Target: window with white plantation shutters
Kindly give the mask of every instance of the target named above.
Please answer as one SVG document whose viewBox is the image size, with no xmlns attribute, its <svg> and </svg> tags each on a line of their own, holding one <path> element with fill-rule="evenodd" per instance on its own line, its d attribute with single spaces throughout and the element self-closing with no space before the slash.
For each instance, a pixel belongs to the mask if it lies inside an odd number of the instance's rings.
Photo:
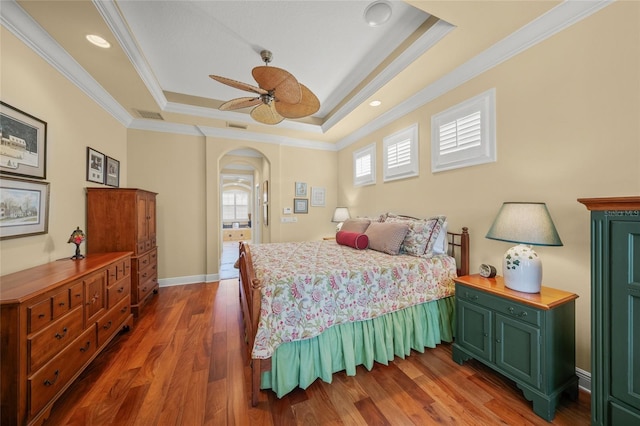
<svg viewBox="0 0 640 426">
<path fill-rule="evenodd" d="M 222 201 L 223 221 L 231 221 L 248 220 L 249 206 L 249 196 L 248 192 L 233 190 L 228 191 L 224 191 L 222 195 Z"/>
<path fill-rule="evenodd" d="M 405 178 L 418 175 L 419 170 L 418 153 L 418 125 L 415 124 L 410 127 L 395 133 L 383 139 L 384 165 L 384 181 L 388 181 Z"/>
<path fill-rule="evenodd" d="M 432 172 L 435 172 L 496 161 L 495 114 L 495 89 L 492 89 L 432 117 Z"/>
<path fill-rule="evenodd" d="M 360 186 L 374 184 L 376 179 L 375 172 L 375 163 L 376 159 L 375 152 L 375 143 L 354 152 L 353 156 L 354 184 L 356 186 Z"/>
</svg>

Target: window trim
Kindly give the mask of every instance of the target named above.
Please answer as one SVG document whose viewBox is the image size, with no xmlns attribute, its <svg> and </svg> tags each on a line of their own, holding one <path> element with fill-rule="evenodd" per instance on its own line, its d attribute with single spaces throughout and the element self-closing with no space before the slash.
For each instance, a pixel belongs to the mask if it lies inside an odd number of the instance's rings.
<svg viewBox="0 0 640 426">
<path fill-rule="evenodd" d="M 376 144 L 375 142 L 358 150 L 353 152 L 353 182 L 354 186 L 362 186 L 371 185 L 376 183 Z M 357 162 L 368 155 L 370 155 L 370 173 L 366 175 L 358 177 L 357 174 Z"/>
<path fill-rule="evenodd" d="M 431 117 L 431 169 L 433 173 L 497 161 L 496 138 L 496 110 L 495 93 L 497 89 L 493 88 L 474 97 L 460 103 Z M 452 153 L 442 154 L 440 144 L 440 128 L 457 120 L 470 115 L 476 112 L 480 112 L 480 145 Z"/>
<path fill-rule="evenodd" d="M 414 124 L 406 128 L 396 132 L 388 136 L 383 139 L 383 178 L 385 182 L 413 177 L 419 175 L 419 152 L 418 123 Z M 396 169 L 389 167 L 389 148 L 406 141 L 409 140 L 409 153 L 410 158 L 408 164 L 400 166 Z"/>
</svg>

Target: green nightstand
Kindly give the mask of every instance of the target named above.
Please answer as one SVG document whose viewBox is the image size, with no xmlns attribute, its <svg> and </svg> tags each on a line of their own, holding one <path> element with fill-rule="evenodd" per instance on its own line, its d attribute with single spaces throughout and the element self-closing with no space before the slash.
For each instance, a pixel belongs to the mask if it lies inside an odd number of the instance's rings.
<svg viewBox="0 0 640 426">
<path fill-rule="evenodd" d="M 453 360 L 462 365 L 464 361 L 474 358 L 514 381 L 523 392 L 526 399 L 533 402 L 533 409 L 536 414 L 549 421 L 553 420 L 558 400 L 564 391 L 574 400 L 578 397 L 578 379 L 575 373 L 575 301 L 578 295 L 543 286 L 540 293 L 533 294 L 518 292 L 505 287 L 502 277 L 484 278 L 479 275 L 470 275 L 456 278 L 456 309 L 457 329 L 453 352 Z"/>
</svg>

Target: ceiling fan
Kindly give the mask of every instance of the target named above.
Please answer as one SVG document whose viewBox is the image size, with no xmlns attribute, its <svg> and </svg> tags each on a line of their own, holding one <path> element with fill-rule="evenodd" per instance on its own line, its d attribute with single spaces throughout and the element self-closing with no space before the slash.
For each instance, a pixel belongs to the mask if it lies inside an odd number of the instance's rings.
<svg viewBox="0 0 640 426">
<path fill-rule="evenodd" d="M 219 109 L 224 111 L 244 108 L 254 106 L 250 114 L 253 119 L 262 123 L 272 125 L 280 123 L 285 117 L 290 119 L 306 117 L 313 114 L 319 110 L 320 106 L 318 98 L 305 86 L 299 83 L 295 77 L 284 69 L 268 66 L 272 59 L 272 52 L 264 50 L 260 53 L 265 65 L 253 68 L 252 74 L 257 83 L 258 87 L 224 77 L 213 75 L 208 76 L 219 82 L 238 89 L 256 93 L 258 97 L 244 97 L 233 99 L 222 104 Z"/>
</svg>

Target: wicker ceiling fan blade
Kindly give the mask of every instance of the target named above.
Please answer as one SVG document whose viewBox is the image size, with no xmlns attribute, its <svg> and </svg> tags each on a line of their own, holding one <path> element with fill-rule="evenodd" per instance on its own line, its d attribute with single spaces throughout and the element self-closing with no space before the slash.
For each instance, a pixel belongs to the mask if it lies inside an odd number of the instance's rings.
<svg viewBox="0 0 640 426">
<path fill-rule="evenodd" d="M 268 66 L 259 66 L 252 69 L 252 75 L 261 88 L 269 91 L 273 90 L 273 94 L 278 100 L 292 104 L 296 104 L 300 102 L 302 95 L 300 86 L 296 78 L 287 71 L 276 67 Z"/>
<path fill-rule="evenodd" d="M 301 101 L 296 104 L 290 104 L 276 100 L 275 108 L 279 114 L 286 118 L 302 118 L 316 113 L 320 107 L 320 103 L 318 99 L 307 87 L 302 84 L 300 84 L 302 95 Z"/>
<path fill-rule="evenodd" d="M 256 93 L 262 95 L 269 93 L 262 88 L 258 87 L 231 79 L 224 77 L 213 75 L 209 75 L 209 77 L 219 82 L 238 89 Z"/>
<path fill-rule="evenodd" d="M 273 101 L 269 104 L 263 104 L 256 107 L 252 110 L 250 114 L 253 119 L 264 124 L 272 125 L 280 123 L 284 118 L 278 113 L 273 105 Z"/>
<path fill-rule="evenodd" d="M 219 106 L 219 110 L 225 111 L 230 110 L 234 110 L 258 105 L 262 103 L 261 97 L 243 97 L 241 98 L 237 98 L 226 102 Z"/>
</svg>

